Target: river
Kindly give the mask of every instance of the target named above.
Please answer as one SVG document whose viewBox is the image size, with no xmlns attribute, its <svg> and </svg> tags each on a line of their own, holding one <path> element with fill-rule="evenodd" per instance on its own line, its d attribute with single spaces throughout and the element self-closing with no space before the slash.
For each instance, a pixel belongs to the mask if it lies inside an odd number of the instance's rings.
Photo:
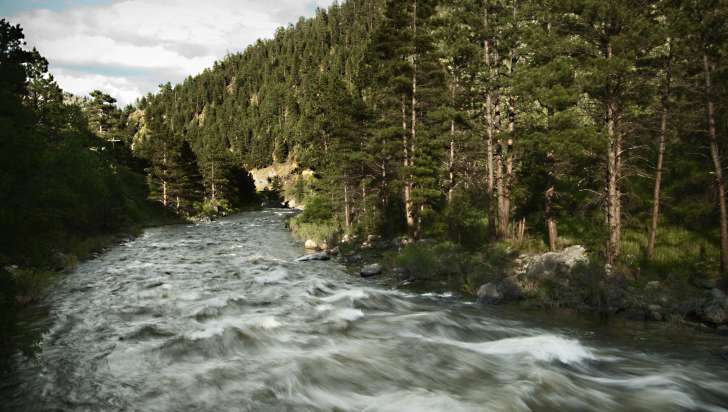
<svg viewBox="0 0 728 412">
<path fill-rule="evenodd" d="M 728 362 L 703 347 L 699 339 L 618 333 L 590 322 L 558 320 L 551 315 L 482 306 L 450 294 L 417 293 L 390 289 L 384 282 L 359 279 L 335 262 L 294 262 L 304 251 L 281 224 L 287 211 L 268 210 L 237 215 L 208 224 L 171 226 L 147 230 L 143 236 L 115 247 L 60 280 L 42 305 L 46 313 L 24 326 L 42 332 L 33 349 L 16 353 L 11 360 L 14 367 L 0 382 L 0 409 L 23 411 L 449 411 L 725 411 L 728 406 Z"/>
</svg>

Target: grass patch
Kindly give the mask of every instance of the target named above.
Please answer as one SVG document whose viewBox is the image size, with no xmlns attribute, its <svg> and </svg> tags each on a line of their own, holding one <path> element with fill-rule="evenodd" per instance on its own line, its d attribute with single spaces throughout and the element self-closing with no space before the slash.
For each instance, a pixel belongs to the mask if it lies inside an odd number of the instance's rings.
<svg viewBox="0 0 728 412">
<path fill-rule="evenodd" d="M 312 240 L 319 244 L 325 243 L 328 245 L 335 245 L 338 241 L 341 230 L 338 224 L 332 220 L 312 222 L 301 222 L 299 218 L 300 215 L 293 218 L 289 221 L 289 226 L 294 235 L 300 239 L 305 240 Z"/>
<path fill-rule="evenodd" d="M 720 253 L 716 244 L 699 233 L 678 227 L 663 226 L 659 230 L 655 251 L 652 259 L 646 259 L 646 249 L 648 234 L 646 230 L 626 230 L 623 234 L 621 246 L 622 250 L 621 260 L 624 265 L 633 268 L 639 268 L 639 277 L 645 280 L 662 280 L 671 279 L 675 281 L 687 279 L 691 276 L 698 275 L 714 278 L 719 277 L 719 264 Z"/>
</svg>

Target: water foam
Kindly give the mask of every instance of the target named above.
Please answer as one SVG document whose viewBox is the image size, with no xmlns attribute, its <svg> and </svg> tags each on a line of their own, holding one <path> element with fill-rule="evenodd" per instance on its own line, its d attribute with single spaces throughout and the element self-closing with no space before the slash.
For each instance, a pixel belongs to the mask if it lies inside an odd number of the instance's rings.
<svg viewBox="0 0 728 412">
<path fill-rule="evenodd" d="M 285 269 L 281 268 L 277 268 L 268 273 L 268 274 L 255 277 L 255 282 L 262 284 L 271 284 L 280 282 L 288 277 L 288 273 Z"/>
<path fill-rule="evenodd" d="M 494 341 L 473 343 L 442 338 L 426 339 L 434 342 L 454 346 L 486 355 L 501 356 L 526 356 L 539 361 L 549 362 L 556 360 L 567 364 L 596 359 L 595 354 L 576 340 L 567 339 L 556 335 L 540 335 L 538 336 L 508 338 Z"/>
<path fill-rule="evenodd" d="M 369 295 L 362 289 L 349 289 L 334 294 L 330 296 L 319 299 L 325 302 L 336 302 L 341 300 L 348 299 L 352 301 L 362 299 L 366 299 Z"/>
</svg>

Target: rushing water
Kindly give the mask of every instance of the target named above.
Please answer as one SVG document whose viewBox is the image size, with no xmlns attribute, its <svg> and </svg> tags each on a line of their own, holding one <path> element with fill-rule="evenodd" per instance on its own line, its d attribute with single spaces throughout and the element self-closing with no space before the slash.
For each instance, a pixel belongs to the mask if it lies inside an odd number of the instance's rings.
<svg viewBox="0 0 728 412">
<path fill-rule="evenodd" d="M 724 410 L 728 405 L 728 361 L 693 347 L 682 351 L 651 349 L 634 340 L 613 338 L 582 326 L 563 327 L 504 310 L 476 305 L 454 297 L 398 291 L 354 277 L 334 262 L 294 262 L 304 252 L 282 226 L 282 211 L 263 211 L 232 217 L 208 225 L 167 227 L 150 230 L 142 237 L 121 245 L 82 266 L 58 284 L 45 304 L 50 314 L 34 326 L 46 330 L 32 355 L 15 355 L 15 372 L 0 384 L 0 409 L 24 411 L 47 410 L 90 411 L 214 411 L 237 410 L 264 411 L 485 411 Z"/>
</svg>

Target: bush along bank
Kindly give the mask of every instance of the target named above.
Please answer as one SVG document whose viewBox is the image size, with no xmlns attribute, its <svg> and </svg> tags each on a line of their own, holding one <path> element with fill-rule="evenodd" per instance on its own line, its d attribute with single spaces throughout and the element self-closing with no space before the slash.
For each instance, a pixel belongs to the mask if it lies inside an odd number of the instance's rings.
<svg viewBox="0 0 728 412">
<path fill-rule="evenodd" d="M 638 321 L 675 322 L 688 325 L 706 326 L 722 333 L 728 333 L 728 297 L 721 291 L 722 283 L 697 275 L 686 278 L 681 275 L 643 278 L 635 275 L 635 271 L 623 267 L 613 268 L 592 257 L 584 247 L 575 244 L 560 251 L 543 253 L 518 249 L 507 243 L 496 243 L 480 251 L 467 250 L 454 243 L 423 239 L 416 241 L 403 237 L 383 239 L 376 235 L 360 236 L 342 236 L 339 242 L 332 241 L 337 238 L 331 235 L 324 243 L 317 238 L 305 238 L 312 233 L 330 233 L 325 229 L 299 231 L 302 226 L 295 224 L 296 220 L 306 220 L 299 215 L 290 224 L 291 230 L 304 242 L 307 249 L 318 251 L 311 260 L 335 259 L 348 267 L 352 273 L 365 278 L 377 277 L 377 282 L 384 282 L 396 287 L 419 291 L 456 292 L 475 299 L 483 305 L 518 305 L 529 308 L 560 309 L 572 309 L 578 312 L 620 317 Z"/>
</svg>

